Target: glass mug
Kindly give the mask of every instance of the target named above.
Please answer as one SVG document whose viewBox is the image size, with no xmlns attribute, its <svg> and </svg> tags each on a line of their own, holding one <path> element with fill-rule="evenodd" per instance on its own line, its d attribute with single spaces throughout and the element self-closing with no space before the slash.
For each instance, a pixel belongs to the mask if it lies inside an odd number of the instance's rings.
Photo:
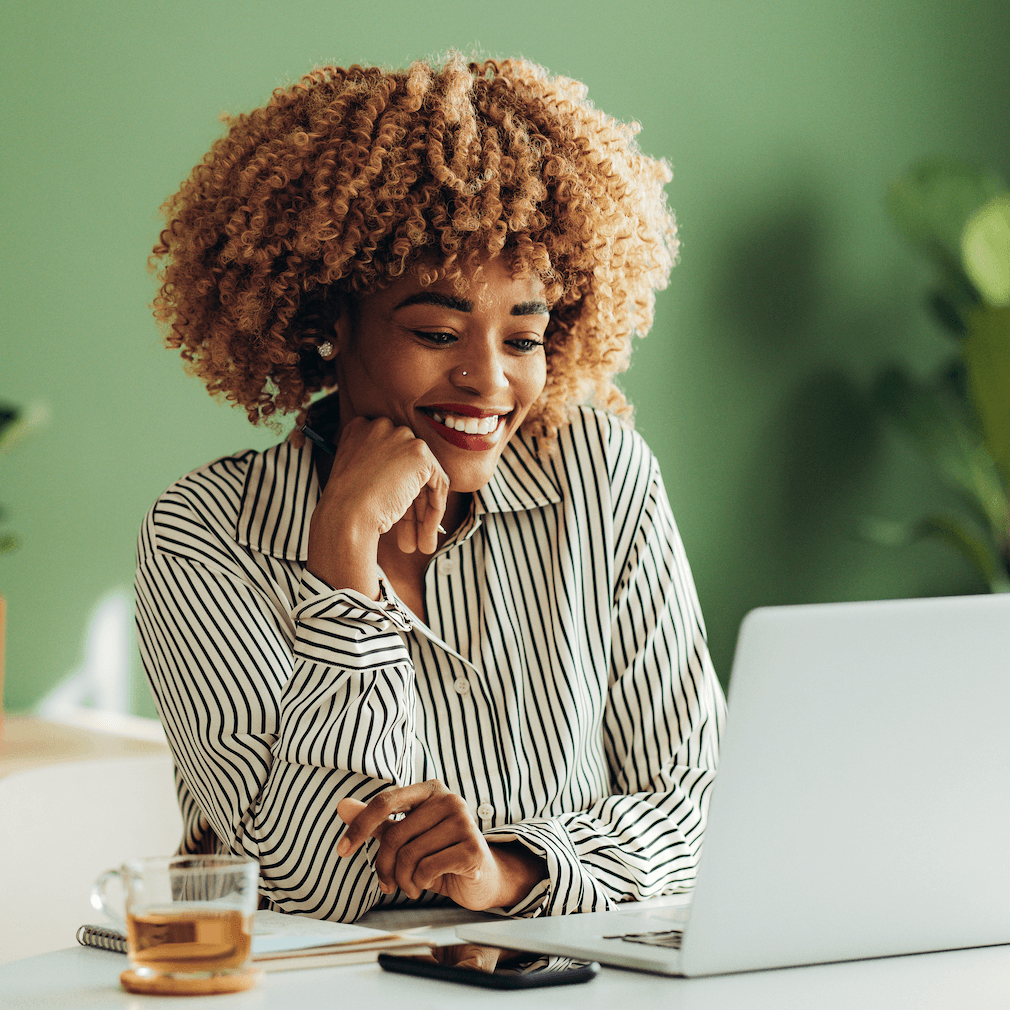
<svg viewBox="0 0 1010 1010">
<path fill-rule="evenodd" d="M 168 994 L 234 992 L 256 984 L 261 973 L 251 967 L 251 920 L 258 904 L 258 862 L 242 857 L 219 855 L 184 855 L 133 859 L 100 875 L 92 889 L 91 904 L 125 931 L 131 968 L 120 976 L 123 986 L 133 992 Z M 126 893 L 125 924 L 122 915 L 110 906 L 105 892 L 110 879 L 119 877 Z"/>
</svg>

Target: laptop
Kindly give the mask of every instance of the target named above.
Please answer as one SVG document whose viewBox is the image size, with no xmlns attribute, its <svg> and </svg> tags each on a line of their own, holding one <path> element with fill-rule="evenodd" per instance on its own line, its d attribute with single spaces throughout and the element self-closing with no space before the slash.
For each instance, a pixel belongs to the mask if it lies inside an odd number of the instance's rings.
<svg viewBox="0 0 1010 1010">
<path fill-rule="evenodd" d="M 671 975 L 696 976 L 1010 943 L 1010 594 L 999 595 L 773 607 L 752 611 L 742 623 L 731 678 L 729 713 L 702 856 L 690 907 L 640 905 L 609 912 L 477 923 L 456 928 L 461 940 L 582 958 Z"/>
</svg>

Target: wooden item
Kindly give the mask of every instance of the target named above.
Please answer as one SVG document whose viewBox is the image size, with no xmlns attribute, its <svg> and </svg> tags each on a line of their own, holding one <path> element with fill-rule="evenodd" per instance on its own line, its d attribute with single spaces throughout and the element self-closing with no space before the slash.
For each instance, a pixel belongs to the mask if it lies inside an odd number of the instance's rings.
<svg viewBox="0 0 1010 1010">
<path fill-rule="evenodd" d="M 32 768 L 97 759 L 145 757 L 168 754 L 167 744 L 155 742 L 53 722 L 26 715 L 10 715 L 5 721 L 3 741 L 0 745 L 0 777 Z"/>
<path fill-rule="evenodd" d="M 259 970 L 252 967 L 239 972 L 216 974 L 201 978 L 173 978 L 162 975 L 147 977 L 129 969 L 121 973 L 120 980 L 124 988 L 131 993 L 159 995 L 202 995 L 232 993 L 247 990 L 258 984 L 264 974 Z"/>
<path fill-rule="evenodd" d="M 3 691 L 5 658 L 5 634 L 6 612 L 6 602 L 4 597 L 0 594 L 0 742 L 2 742 L 4 729 L 3 708 Z"/>
</svg>

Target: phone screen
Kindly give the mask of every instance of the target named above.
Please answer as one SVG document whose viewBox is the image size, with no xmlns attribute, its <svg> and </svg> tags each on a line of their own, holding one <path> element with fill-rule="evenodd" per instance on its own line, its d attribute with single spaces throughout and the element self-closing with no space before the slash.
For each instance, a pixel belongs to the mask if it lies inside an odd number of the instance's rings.
<svg viewBox="0 0 1010 1010">
<path fill-rule="evenodd" d="M 599 963 L 565 957 L 469 943 L 435 947 L 427 954 L 398 954 L 394 951 L 380 953 L 378 959 L 381 966 L 387 970 L 494 988 L 528 988 L 590 981 L 599 971 Z"/>
</svg>

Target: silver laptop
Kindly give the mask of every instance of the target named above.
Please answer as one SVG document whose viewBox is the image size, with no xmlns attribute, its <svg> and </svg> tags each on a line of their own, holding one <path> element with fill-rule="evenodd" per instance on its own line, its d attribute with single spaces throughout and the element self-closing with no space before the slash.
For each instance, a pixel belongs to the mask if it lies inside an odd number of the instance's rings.
<svg viewBox="0 0 1010 1010">
<path fill-rule="evenodd" d="M 610 964 L 676 975 L 694 976 L 1010 943 L 1010 594 L 1002 595 L 776 607 L 754 610 L 742 623 L 731 679 L 729 714 L 702 858 L 690 908 L 666 907 L 471 924 L 456 930 L 467 941 L 595 959 Z"/>
</svg>

